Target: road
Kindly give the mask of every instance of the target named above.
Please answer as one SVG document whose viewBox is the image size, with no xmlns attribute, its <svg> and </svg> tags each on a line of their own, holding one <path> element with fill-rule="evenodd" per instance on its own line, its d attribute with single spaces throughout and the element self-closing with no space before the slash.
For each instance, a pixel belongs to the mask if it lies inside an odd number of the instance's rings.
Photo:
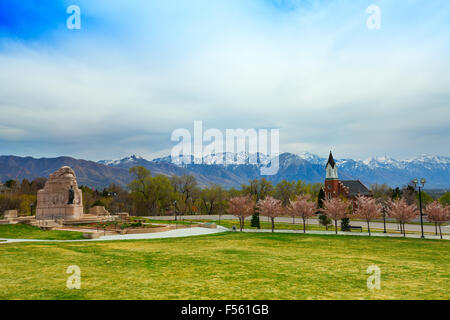
<svg viewBox="0 0 450 320">
<path fill-rule="evenodd" d="M 219 220 L 219 215 L 187 215 L 185 216 L 178 216 L 178 219 L 193 220 Z M 420 224 L 406 224 L 406 231 L 420 232 L 421 228 Z M 275 222 L 293 223 L 293 217 L 276 217 Z M 370 225 L 371 229 L 376 229 L 383 230 L 384 227 L 382 222 L 371 222 Z M 150 219 L 167 220 L 174 220 L 174 216 L 154 216 L 150 217 L 145 217 Z M 393 230 L 398 231 L 398 224 L 391 222 L 387 222 L 385 227 L 389 230 Z M 361 226 L 367 229 L 367 223 L 362 221 L 358 221 L 352 220 L 351 223 L 352 226 Z M 435 227 L 431 225 L 424 225 L 424 232 L 429 233 L 435 233 Z M 238 218 L 234 216 L 230 215 L 222 215 L 220 220 L 238 220 Z M 308 220 L 308 224 L 313 225 L 318 225 L 319 223 L 317 218 L 313 218 Z M 443 233 L 450 233 L 450 226 L 441 228 Z M 296 218 L 296 224 L 302 224 L 301 219 Z M 261 217 L 261 221 L 270 221 L 265 217 Z M 251 217 L 249 217 L 245 220 L 251 220 Z"/>
</svg>

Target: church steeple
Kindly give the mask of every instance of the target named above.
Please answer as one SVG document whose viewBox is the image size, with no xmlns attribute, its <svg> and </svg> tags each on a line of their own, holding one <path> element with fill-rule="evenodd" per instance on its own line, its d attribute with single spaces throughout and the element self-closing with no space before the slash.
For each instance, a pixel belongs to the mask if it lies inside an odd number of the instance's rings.
<svg viewBox="0 0 450 320">
<path fill-rule="evenodd" d="M 332 152 L 333 151 L 330 151 L 329 158 L 327 163 L 327 167 L 329 163 L 333 169 L 334 168 L 336 164 L 333 157 Z"/>
<path fill-rule="evenodd" d="M 338 180 L 338 177 L 337 166 L 335 162 L 331 150 L 330 153 L 328 161 L 326 167 L 326 180 Z"/>
</svg>

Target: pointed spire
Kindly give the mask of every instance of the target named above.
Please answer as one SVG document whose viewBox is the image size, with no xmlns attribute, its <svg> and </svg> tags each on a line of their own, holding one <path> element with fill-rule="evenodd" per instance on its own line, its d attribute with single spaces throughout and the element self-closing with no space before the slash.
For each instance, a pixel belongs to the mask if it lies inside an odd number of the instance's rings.
<svg viewBox="0 0 450 320">
<path fill-rule="evenodd" d="M 336 164 L 333 157 L 332 152 L 333 151 L 330 151 L 329 160 L 328 158 L 327 167 L 329 163 L 333 169 L 334 168 Z"/>
</svg>

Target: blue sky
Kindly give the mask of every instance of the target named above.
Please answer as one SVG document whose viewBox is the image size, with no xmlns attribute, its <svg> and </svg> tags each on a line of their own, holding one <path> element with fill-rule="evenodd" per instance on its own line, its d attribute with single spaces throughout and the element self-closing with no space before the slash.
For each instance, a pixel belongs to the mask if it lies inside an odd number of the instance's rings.
<svg viewBox="0 0 450 320">
<path fill-rule="evenodd" d="M 66 155 L 95 160 L 120 158 L 133 153 L 150 158 L 171 152 L 171 132 L 178 128 L 192 129 L 194 120 L 203 120 L 205 128 L 280 128 L 281 150 L 296 153 L 307 151 L 325 156 L 331 147 L 338 157 L 365 158 L 374 155 L 389 155 L 400 159 L 426 153 L 450 156 L 450 2 L 435 0 L 426 1 L 406 0 L 333 1 L 317 0 L 243 0 L 87 1 L 64 1 L 0 0 L 0 154 L 29 155 L 39 157 Z M 82 30 L 66 29 L 67 6 L 77 4 L 81 10 Z M 377 4 L 382 12 L 380 30 L 368 30 L 366 7 Z"/>
</svg>

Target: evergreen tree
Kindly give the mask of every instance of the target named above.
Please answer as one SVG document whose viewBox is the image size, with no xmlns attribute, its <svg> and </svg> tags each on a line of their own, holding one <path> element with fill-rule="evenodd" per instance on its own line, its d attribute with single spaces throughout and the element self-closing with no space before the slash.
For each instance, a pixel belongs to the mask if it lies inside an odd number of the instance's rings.
<svg viewBox="0 0 450 320">
<path fill-rule="evenodd" d="M 325 199 L 325 193 L 323 189 L 324 188 L 321 188 L 318 195 L 318 208 L 323 208 L 323 203 Z"/>
<path fill-rule="evenodd" d="M 392 190 L 392 197 L 391 195 L 392 200 L 396 200 L 400 198 L 401 196 L 401 191 L 398 187 Z"/>
<path fill-rule="evenodd" d="M 328 226 L 332 224 L 332 220 L 326 215 L 325 214 L 321 214 L 319 217 L 319 223 L 323 226 L 325 226 L 327 231 L 328 231 Z"/>
<path fill-rule="evenodd" d="M 341 219 L 341 231 L 350 231 L 350 219 L 348 218 L 345 218 Z"/>
<path fill-rule="evenodd" d="M 251 222 L 251 227 L 258 228 L 256 229 L 261 229 L 260 223 L 259 214 L 258 212 L 255 212 L 252 217 Z"/>
</svg>

